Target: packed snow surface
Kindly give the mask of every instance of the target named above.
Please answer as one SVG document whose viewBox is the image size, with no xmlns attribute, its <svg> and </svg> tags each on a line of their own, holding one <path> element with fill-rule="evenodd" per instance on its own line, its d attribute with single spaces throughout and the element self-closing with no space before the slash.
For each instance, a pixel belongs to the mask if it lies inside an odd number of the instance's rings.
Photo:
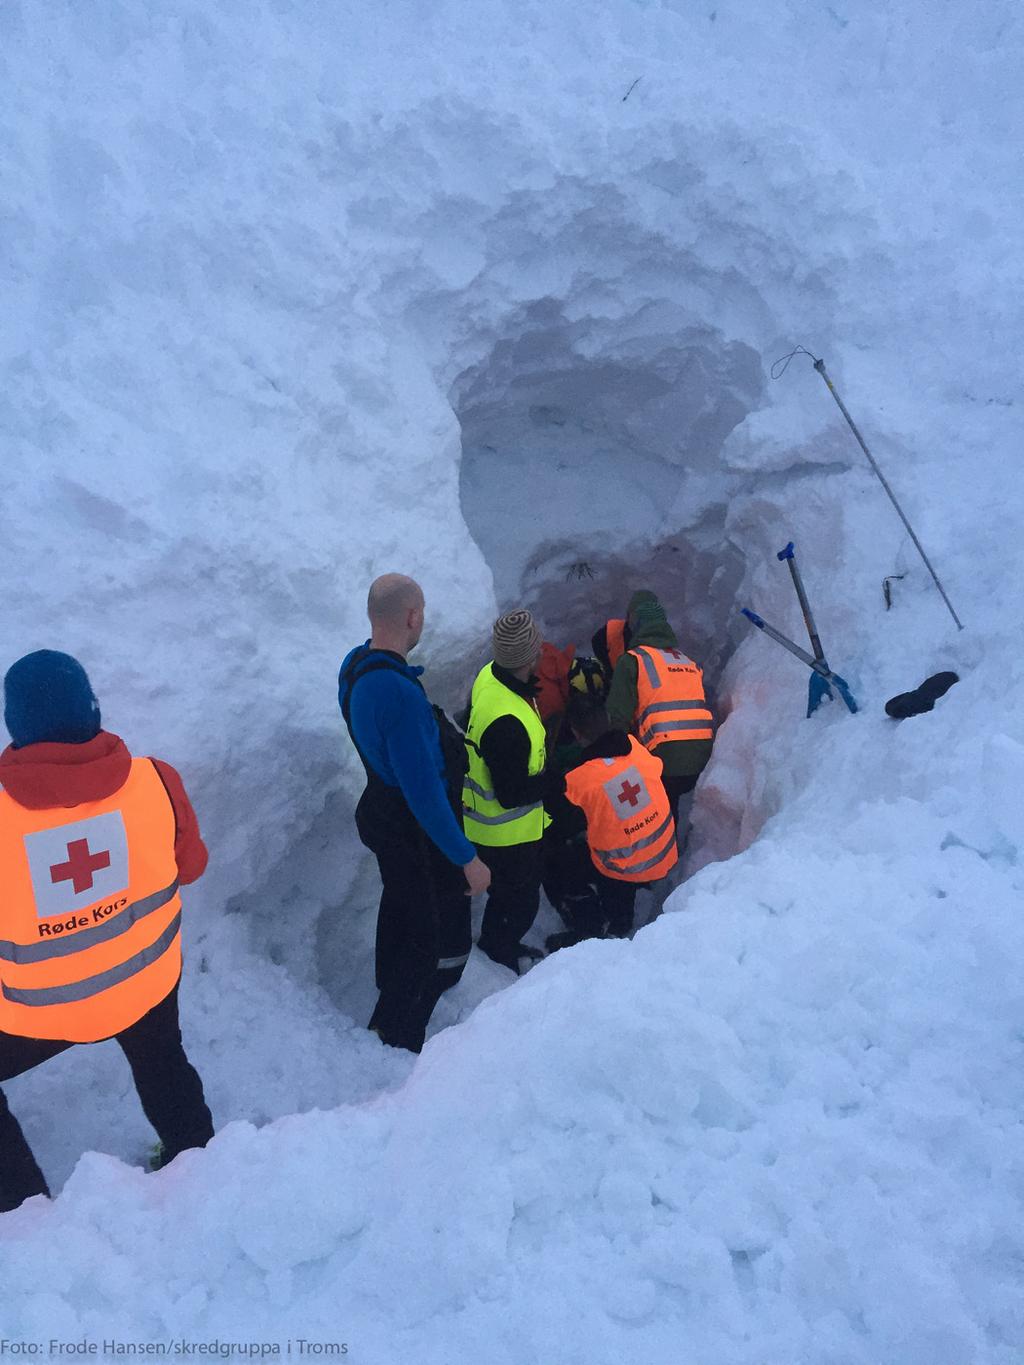
<svg viewBox="0 0 1024 1365">
<path fill-rule="evenodd" d="M 115 1045 L 76 1049 L 4 1087 L 58 1195 L 0 1218 L 0 1337 L 8 1344 L 59 1341 L 345 1343 L 354 1362 L 708 1365 L 1017 1365 L 1024 1356 L 1022 865 L 1024 842 L 1021 417 L 1024 21 L 1015 3 L 614 0 L 328 4 L 305 1 L 56 4 L 9 0 L 0 9 L 0 226 L 5 664 L 35 647 L 66 648 L 87 664 L 111 730 L 181 767 L 213 854 L 209 874 L 188 893 L 183 1025 L 221 1132 L 156 1176 L 140 1169 L 150 1137 Z M 416 575 L 427 591 L 426 678 L 441 701 L 464 696 L 497 610 L 526 601 L 557 643 L 579 644 L 640 585 L 658 587 L 685 645 L 708 664 L 724 723 L 693 808 L 685 881 L 632 943 L 589 943 L 542 963 L 521 980 L 475 956 L 419 1060 L 382 1048 L 368 1032 L 376 877 L 350 826 L 361 774 L 336 712 L 336 663 L 365 634 L 364 593 L 374 574 L 395 569 Z M 738 616 L 747 604 L 799 641 L 804 630 L 778 548 L 795 539 L 827 651 L 862 705 L 804 718 L 807 671 Z M 968 629 L 959 634 L 822 382 L 802 355 L 775 381 L 770 364 L 800 342 L 823 357 L 937 565 Z M 942 667 L 963 678 L 931 714 L 894 725 L 881 704 Z"/>
</svg>

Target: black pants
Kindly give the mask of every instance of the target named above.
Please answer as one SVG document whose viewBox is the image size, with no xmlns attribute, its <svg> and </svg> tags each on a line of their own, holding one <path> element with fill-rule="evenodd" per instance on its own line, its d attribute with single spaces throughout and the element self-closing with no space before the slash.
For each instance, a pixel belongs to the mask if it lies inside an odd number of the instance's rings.
<svg viewBox="0 0 1024 1365">
<path fill-rule="evenodd" d="M 116 1038 L 129 1064 L 144 1112 L 163 1144 L 165 1163 L 187 1148 L 204 1146 L 213 1136 L 212 1118 L 205 1101 L 201 1080 L 185 1054 L 181 1037 L 178 1012 L 178 986 L 167 997 Z M 50 1193 L 21 1129 L 0 1088 L 0 1212 L 10 1211 L 31 1195 Z M 36 1040 L 0 1032 L 0 1081 L 12 1079 L 76 1044 L 64 1041 Z"/>
<path fill-rule="evenodd" d="M 369 1023 L 385 1043 L 419 1053 L 423 1046 L 427 1024 L 441 994 L 460 980 L 471 948 L 471 906 L 463 870 L 449 861 L 419 827 L 400 791 L 372 781 L 356 808 L 356 825 L 361 840 L 377 859 L 382 885 L 376 935 L 376 983 L 380 996 Z"/>
<path fill-rule="evenodd" d="M 532 842 L 500 847 L 477 845 L 478 854 L 491 871 L 492 879 L 484 914 L 479 947 L 495 961 L 517 970 L 518 946 L 533 924 L 539 909 L 540 890 L 544 867 L 544 840 L 538 839 Z"/>
<path fill-rule="evenodd" d="M 559 836 L 553 825 L 545 835 L 544 875 L 543 888 L 546 896 L 561 918 L 568 932 L 582 938 L 599 936 L 603 933 L 604 921 L 598 888 L 599 875 L 591 857 L 585 833 L 567 839 Z"/>
<path fill-rule="evenodd" d="M 634 921 L 635 900 L 638 883 L 619 880 L 599 874 L 599 895 L 605 935 L 612 937 L 626 937 L 632 932 Z"/>
</svg>

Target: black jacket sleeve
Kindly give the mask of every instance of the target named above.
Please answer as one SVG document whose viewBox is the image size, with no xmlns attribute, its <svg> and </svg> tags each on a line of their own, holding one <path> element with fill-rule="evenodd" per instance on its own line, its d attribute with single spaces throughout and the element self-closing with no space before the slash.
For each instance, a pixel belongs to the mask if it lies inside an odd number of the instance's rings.
<svg viewBox="0 0 1024 1365">
<path fill-rule="evenodd" d="M 587 825 L 585 813 L 568 799 L 565 773 L 552 772 L 548 774 L 547 783 L 545 790 L 545 805 L 548 815 L 552 818 L 551 834 L 556 840 L 570 839 L 586 830 Z"/>
<path fill-rule="evenodd" d="M 545 775 L 543 771 L 531 776 L 528 771 L 531 746 L 530 738 L 523 724 L 513 715 L 504 715 L 493 721 L 481 735 L 479 746 L 480 752 L 491 774 L 496 800 L 507 809 L 530 805 L 543 800 L 545 789 Z"/>
<path fill-rule="evenodd" d="M 611 668 L 607 637 L 607 625 L 603 625 L 594 634 L 591 642 L 593 655 L 607 672 L 611 673 Z"/>
</svg>

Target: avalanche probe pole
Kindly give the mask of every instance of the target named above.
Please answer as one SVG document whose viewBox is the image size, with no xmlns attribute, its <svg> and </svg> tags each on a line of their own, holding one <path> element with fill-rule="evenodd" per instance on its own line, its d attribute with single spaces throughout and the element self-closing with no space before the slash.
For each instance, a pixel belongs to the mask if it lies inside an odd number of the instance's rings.
<svg viewBox="0 0 1024 1365">
<path fill-rule="evenodd" d="M 879 480 L 892 503 L 921 557 L 959 630 L 964 628 L 942 584 L 923 547 L 902 509 L 891 487 L 880 469 L 853 419 L 842 400 L 826 370 L 823 358 L 813 358 L 814 369 L 820 374 L 868 460 L 873 471 Z"/>
</svg>

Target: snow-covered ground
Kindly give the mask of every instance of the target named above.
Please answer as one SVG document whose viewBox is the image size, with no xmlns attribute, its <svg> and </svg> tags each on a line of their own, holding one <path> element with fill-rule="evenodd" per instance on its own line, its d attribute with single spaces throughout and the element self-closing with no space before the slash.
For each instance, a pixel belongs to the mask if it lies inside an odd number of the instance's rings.
<svg viewBox="0 0 1024 1365">
<path fill-rule="evenodd" d="M 1024 839 L 1021 416 L 1024 25 L 1018 5 L 770 0 L 320 4 L 305 0 L 63 4 L 10 0 L 0 7 L 0 328 L 5 666 L 30 648 L 67 648 L 87 664 L 111 729 L 182 768 L 213 853 L 209 875 L 188 894 L 183 1026 L 222 1132 L 156 1177 L 136 1169 L 150 1139 L 117 1047 L 79 1048 L 4 1087 L 59 1195 L 0 1219 L 0 1338 L 345 1342 L 356 1362 L 723 1365 L 1016 1365 L 1024 1356 L 1022 866 Z M 375 879 L 350 825 L 360 774 L 335 708 L 337 660 L 364 634 L 365 586 L 389 568 L 417 575 L 429 601 L 422 659 L 438 700 L 464 694 L 497 608 L 527 601 L 557 641 L 579 643 L 639 585 L 658 587 L 683 638 L 709 665 L 726 719 L 694 806 L 686 882 L 632 944 L 592 943 L 544 962 L 521 981 L 475 957 L 415 1063 L 367 1035 Z M 737 614 L 747 604 L 798 639 L 803 628 L 778 548 L 795 539 L 826 647 L 863 707 L 803 719 L 806 671 Z M 776 381 L 769 366 L 799 342 L 822 356 L 902 499 L 968 627 L 958 633 L 821 381 L 802 356 Z M 948 666 L 963 677 L 932 714 L 895 725 L 881 713 L 885 698 Z M 881 579 L 901 572 L 890 612 Z"/>
</svg>

